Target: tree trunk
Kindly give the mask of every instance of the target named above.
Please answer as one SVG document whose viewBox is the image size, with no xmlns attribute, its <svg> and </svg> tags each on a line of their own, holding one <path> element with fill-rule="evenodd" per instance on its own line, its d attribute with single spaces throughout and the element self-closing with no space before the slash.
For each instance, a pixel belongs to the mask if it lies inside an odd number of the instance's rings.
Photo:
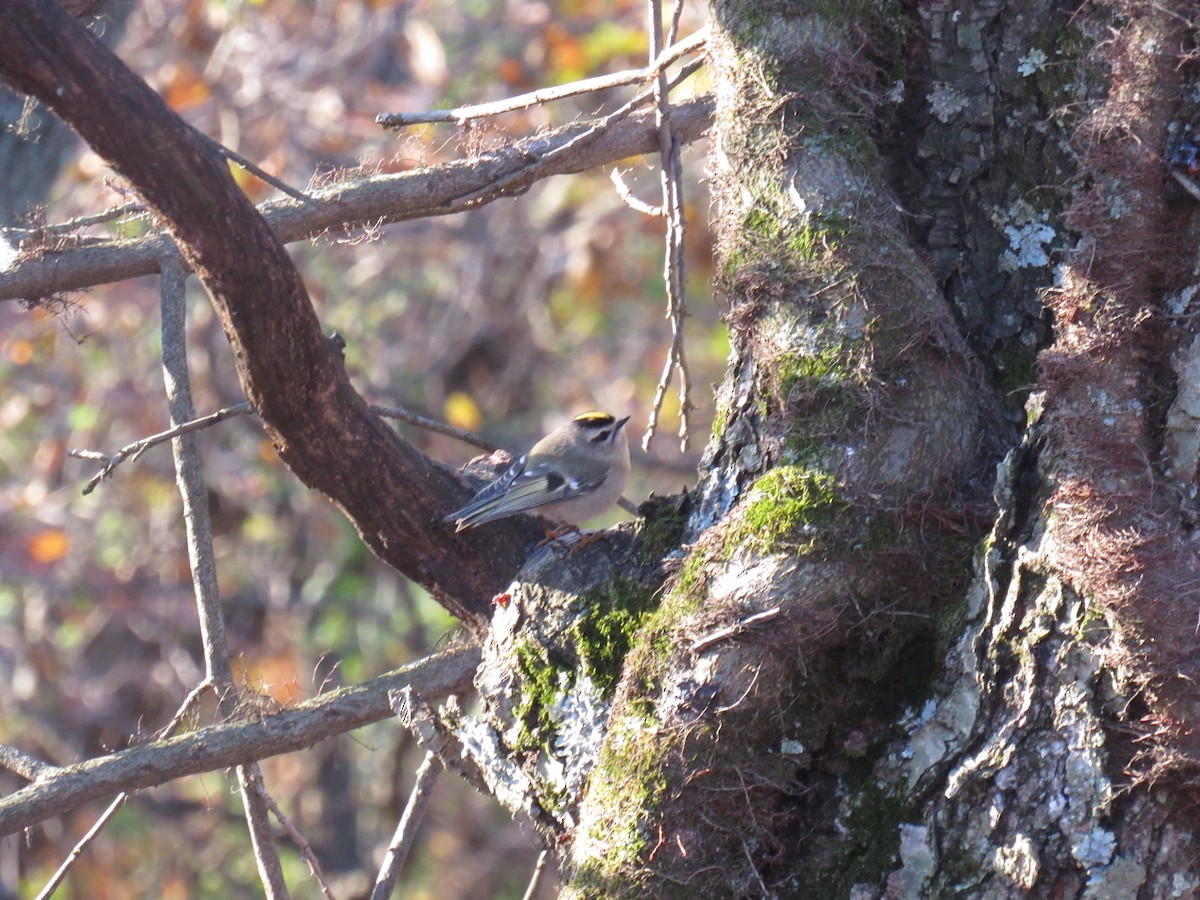
<svg viewBox="0 0 1200 900">
<path fill-rule="evenodd" d="M 1091 7 L 1074 18 L 1050 4 L 923 4 L 911 18 L 896 6 L 789 7 L 718 3 L 712 49 L 718 107 L 713 161 L 720 286 L 727 298 L 733 348 L 712 439 L 661 606 L 639 633 L 616 690 L 604 748 L 581 801 L 568 859 L 573 896 L 1186 896 L 1200 891 L 1189 789 L 1195 769 L 1197 572 L 1186 503 L 1196 473 L 1195 420 L 1171 400 L 1191 389 L 1167 364 L 1192 343 L 1186 320 L 1165 315 L 1166 296 L 1187 284 L 1194 201 L 1175 187 L 1165 164 L 1169 120 L 1180 114 L 1190 23 L 1162 6 L 1122 4 Z M 1055 318 L 1021 441 L 995 470 L 996 452 L 1014 444 L 1015 420 L 1046 326 L 1039 293 L 1067 225 L 1080 236 L 1048 305 Z M 908 61 L 902 84 L 882 77 Z"/>
</svg>

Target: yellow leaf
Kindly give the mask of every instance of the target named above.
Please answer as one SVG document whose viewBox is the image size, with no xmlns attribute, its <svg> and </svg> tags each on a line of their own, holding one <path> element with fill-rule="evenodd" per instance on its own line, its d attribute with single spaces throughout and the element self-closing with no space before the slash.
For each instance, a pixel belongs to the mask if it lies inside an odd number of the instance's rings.
<svg viewBox="0 0 1200 900">
<path fill-rule="evenodd" d="M 475 401 L 467 394 L 463 392 L 453 392 L 446 399 L 444 405 L 444 416 L 447 422 L 457 428 L 468 431 L 476 431 L 483 425 L 483 416 Z"/>
</svg>

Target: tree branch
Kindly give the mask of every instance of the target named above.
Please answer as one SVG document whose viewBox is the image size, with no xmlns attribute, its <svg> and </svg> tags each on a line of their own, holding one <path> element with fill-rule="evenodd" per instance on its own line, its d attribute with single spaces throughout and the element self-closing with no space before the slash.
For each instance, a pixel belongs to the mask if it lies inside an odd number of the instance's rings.
<svg viewBox="0 0 1200 900">
<path fill-rule="evenodd" d="M 189 775 L 223 769 L 312 746 L 316 743 L 391 716 L 387 692 L 408 687 L 428 702 L 435 704 L 451 694 L 468 692 L 480 655 L 479 648 L 472 646 L 444 652 L 366 682 L 326 694 L 314 700 L 254 721 L 218 724 L 175 738 L 156 741 L 70 766 L 52 767 L 37 782 L 0 799 L 0 838 L 117 792 L 155 786 Z"/>
<path fill-rule="evenodd" d="M 687 53 L 703 49 L 708 38 L 709 30 L 706 26 L 679 43 L 675 43 L 658 53 L 652 53 L 649 66 L 643 68 L 618 72 L 545 88 L 502 100 L 449 109 L 431 110 L 378 115 L 375 122 L 385 128 L 398 128 L 424 123 L 451 123 L 462 125 L 476 119 L 495 116 L 583 94 L 596 92 L 624 85 L 641 83 L 662 75 L 667 66 Z"/>
<path fill-rule="evenodd" d="M 388 848 L 369 900 L 388 900 L 393 894 L 398 876 L 415 840 L 418 827 L 431 798 L 433 786 L 443 768 L 435 753 L 427 752 L 415 775 L 412 790 Z"/>
<path fill-rule="evenodd" d="M 258 210 L 280 240 L 288 243 L 336 232 L 458 212 L 503 196 L 514 196 L 528 189 L 530 183 L 510 184 L 485 198 L 464 205 L 455 198 L 476 196 L 501 183 L 530 159 L 553 155 L 532 180 L 584 171 L 632 156 L 652 152 L 659 148 L 655 111 L 645 109 L 559 154 L 555 152 L 593 126 L 588 119 L 490 151 L 482 157 L 406 172 L 369 177 L 313 191 L 307 204 L 283 199 L 262 204 Z M 160 257 L 171 241 L 169 235 L 157 232 L 135 240 L 108 240 L 80 247 L 39 250 L 0 274 L 0 299 L 35 299 L 59 292 L 78 290 L 156 272 Z M 707 96 L 683 102 L 671 108 L 672 132 L 684 144 L 701 138 L 712 123 L 713 100 Z"/>
<path fill-rule="evenodd" d="M 206 682 L 213 684 L 219 714 L 226 719 L 236 716 L 240 700 L 232 672 L 220 600 L 208 497 L 195 437 L 191 432 L 177 435 L 171 441 L 178 488 L 181 496 L 188 550 L 206 668 Z M 164 380 L 172 425 L 177 427 L 195 419 L 195 407 L 191 395 L 186 346 L 186 272 L 177 254 L 172 253 L 162 261 L 160 275 L 162 359 Z M 257 764 L 238 765 L 236 774 L 256 863 L 266 895 L 271 900 L 286 900 L 288 893 L 270 827 L 267 793 Z"/>
<path fill-rule="evenodd" d="M 326 494 L 340 507 L 373 553 L 424 587 L 458 619 L 479 632 L 490 618 L 490 599 L 502 590 L 544 534 L 534 521 L 515 519 L 504 526 L 455 534 L 441 519 L 467 497 L 468 490 L 451 471 L 422 455 L 371 412 L 349 381 L 340 356 L 330 350 L 301 278 L 279 240 L 234 182 L 224 161 L 125 65 L 51 0 L 14 0 L 0 5 L 0 44 L 12 50 L 0 55 L 0 75 L 17 89 L 38 96 L 126 178 L 167 225 L 186 262 L 204 284 L 234 352 L 239 381 L 281 459 L 303 483 Z M 335 203 L 326 203 L 324 227 L 342 227 L 349 211 Z M 301 210 L 294 200 L 279 209 L 279 227 Z M 528 167 L 528 159 L 514 159 L 514 168 Z"/>
</svg>

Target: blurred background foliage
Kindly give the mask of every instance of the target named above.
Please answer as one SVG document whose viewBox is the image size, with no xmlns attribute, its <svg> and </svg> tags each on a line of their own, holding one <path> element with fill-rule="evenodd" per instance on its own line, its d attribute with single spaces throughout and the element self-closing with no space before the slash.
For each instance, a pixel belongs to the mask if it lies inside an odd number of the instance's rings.
<svg viewBox="0 0 1200 900">
<path fill-rule="evenodd" d="M 125 465 L 87 497 L 80 490 L 98 465 L 67 456 L 68 447 L 110 452 L 168 425 L 160 367 L 157 280 L 140 278 L 77 295 L 61 318 L 0 303 L 0 681 L 0 740 L 62 765 L 142 741 L 164 725 L 203 672 L 178 495 L 166 444 Z M 405 405 L 519 450 L 573 413 L 594 407 L 632 416 L 639 440 L 670 339 L 662 280 L 663 223 L 622 206 L 604 171 L 540 183 L 526 195 L 465 214 L 331 236 L 291 248 L 324 326 L 343 335 L 349 372 L 369 402 Z M 376 114 L 498 99 L 537 87 L 646 64 L 645 7 L 625 0 L 405 2 L 346 0 L 137 0 L 118 48 L 121 56 L 198 128 L 296 185 L 438 163 L 625 101 L 628 90 L 517 112 L 463 131 L 435 125 L 386 134 L 373 123 Z M 213 514 L 219 576 L 237 674 L 268 708 L 373 676 L 420 657 L 456 628 L 428 595 L 373 558 L 326 499 L 310 494 L 278 462 L 256 421 L 243 416 L 198 433 Z M 260 894 L 237 799 L 226 776 L 211 773 L 138 794 L 86 851 L 58 897 L 240 897 Z M 338 898 L 365 895 L 403 806 L 420 753 L 401 727 L 387 721 L 304 752 L 264 761 L 266 785 L 316 851 Z M 538 851 L 498 807 L 445 774 L 400 883 L 406 897 L 521 897 Z M 701 147 L 685 151 L 690 319 L 687 348 L 696 391 L 692 451 L 679 450 L 674 389 L 650 456 L 635 450 L 630 500 L 690 486 L 712 416 L 711 384 L 720 380 L 728 341 L 712 294 Z M 0 842 L 0 895 L 32 897 L 103 809 L 97 804 Z M 204 296 L 189 292 L 189 352 L 196 405 L 201 415 L 242 400 L 227 344 Z M 127 202 L 117 179 L 97 156 L 80 145 L 38 216 L 53 223 Z M 401 426 L 407 438 L 438 459 L 458 465 L 474 453 L 452 440 Z M 621 166 L 638 196 L 656 204 L 659 172 L 653 160 L 630 159 Z M 287 838 L 279 844 L 295 896 L 319 894 Z M 257 178 L 234 174 L 255 201 L 272 195 Z M 100 233 L 137 234 L 144 220 L 107 225 Z M 683 34 L 695 29 L 705 10 L 688 7 Z M 0 791 L 19 788 L 19 779 L 0 773 Z"/>
</svg>

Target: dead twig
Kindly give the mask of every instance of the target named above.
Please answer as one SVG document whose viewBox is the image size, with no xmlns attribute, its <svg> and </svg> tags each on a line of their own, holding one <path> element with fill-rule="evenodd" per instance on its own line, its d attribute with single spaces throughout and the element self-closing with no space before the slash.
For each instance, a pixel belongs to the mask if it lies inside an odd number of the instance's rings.
<svg viewBox="0 0 1200 900">
<path fill-rule="evenodd" d="M 536 897 L 539 886 L 546 869 L 549 856 L 549 850 L 542 850 L 538 857 L 535 867 L 523 898 L 523 900 L 532 900 Z"/>
<path fill-rule="evenodd" d="M 69 449 L 66 454 L 71 457 L 104 463 L 104 467 L 91 478 L 84 487 L 82 493 L 90 494 L 98 484 L 107 479 L 119 465 L 127 461 L 135 461 L 144 453 L 151 448 L 185 434 L 215 425 L 227 419 L 253 412 L 248 402 L 242 402 L 170 428 L 156 434 L 141 438 L 110 454 L 88 449 Z M 496 445 L 477 435 L 453 427 L 397 406 L 371 405 L 371 409 L 383 417 L 397 419 L 429 431 L 452 437 L 490 453 L 498 449 Z"/>
<path fill-rule="evenodd" d="M 308 866 L 310 873 L 318 885 L 323 895 L 329 900 L 334 900 L 333 895 L 326 880 L 315 853 L 309 843 L 285 814 L 271 795 L 263 789 L 263 799 L 271 813 L 281 825 L 297 847 Z"/>
<path fill-rule="evenodd" d="M 667 220 L 664 261 L 664 279 L 668 302 L 667 317 L 671 323 L 672 338 L 665 363 L 657 385 L 642 445 L 643 451 L 648 451 L 657 430 L 660 413 L 673 376 L 678 373 L 679 383 L 680 448 L 686 452 L 690 439 L 691 385 L 684 345 L 683 324 L 687 314 L 684 271 L 685 216 L 683 208 L 681 146 L 672 129 L 668 89 L 664 72 L 659 70 L 653 86 L 661 163 L 662 208 Z M 663 40 L 661 0 L 648 0 L 652 58 L 660 53 Z M 672 19 L 672 32 L 677 26 L 681 12 L 681 1 L 677 0 Z"/>
<path fill-rule="evenodd" d="M 416 772 L 412 789 L 385 856 L 369 900 L 386 900 L 393 894 L 400 870 L 412 847 L 418 827 L 428 805 L 434 784 L 443 767 L 434 752 L 427 752 Z"/>
<path fill-rule="evenodd" d="M 59 767 L 43 761 L 13 746 L 5 744 L 0 744 L 0 768 L 10 771 L 30 781 L 35 782 L 57 771 Z"/>
<path fill-rule="evenodd" d="M 755 626 L 774 619 L 781 614 L 783 608 L 779 606 L 754 614 L 728 626 L 716 630 L 694 641 L 691 646 L 691 651 L 698 653 L 717 643 L 743 634 Z"/>
<path fill-rule="evenodd" d="M 157 445 L 197 430 L 209 427 L 229 418 L 251 412 L 251 406 L 247 401 L 225 408 L 206 416 L 193 419 L 153 435 L 141 438 L 127 445 L 111 455 L 97 451 L 82 449 L 68 449 L 67 456 L 105 463 L 104 467 L 88 481 L 82 491 L 84 495 L 90 494 L 100 482 L 106 480 L 119 465 L 128 460 L 136 460 L 147 450 Z"/>
<path fill-rule="evenodd" d="M 196 599 L 207 680 L 213 684 L 219 714 L 227 720 L 236 717 L 239 695 L 233 677 L 220 600 L 207 491 L 193 434 L 187 431 L 172 438 L 172 450 L 183 508 L 189 559 Z M 195 419 L 186 354 L 186 321 L 185 286 L 187 274 L 178 253 L 164 257 L 160 264 L 163 373 L 171 419 L 177 428 Z M 265 789 L 257 763 L 238 765 L 236 773 L 253 850 L 261 881 L 268 898 L 287 898 L 288 893 L 271 831 Z"/>
<path fill-rule="evenodd" d="M 37 900 L 47 900 L 57 890 L 76 861 L 80 858 L 87 847 L 128 800 L 132 796 L 132 792 L 122 791 L 114 799 L 84 836 L 80 839 L 64 861 L 47 882 L 37 896 Z M 213 686 L 206 678 L 188 694 L 169 723 L 156 734 L 157 739 L 169 737 L 192 709 L 202 695 Z"/>
<path fill-rule="evenodd" d="M 474 120 L 526 109 L 533 106 L 620 86 L 645 82 L 659 75 L 672 63 L 686 54 L 702 50 L 707 42 L 709 31 L 707 26 L 687 38 L 652 56 L 650 64 L 645 68 L 623 71 L 538 90 L 502 100 L 444 110 L 432 110 L 390 114 L 380 113 L 375 121 L 384 128 L 398 128 L 425 123 L 453 123 L 460 126 Z"/>
</svg>

